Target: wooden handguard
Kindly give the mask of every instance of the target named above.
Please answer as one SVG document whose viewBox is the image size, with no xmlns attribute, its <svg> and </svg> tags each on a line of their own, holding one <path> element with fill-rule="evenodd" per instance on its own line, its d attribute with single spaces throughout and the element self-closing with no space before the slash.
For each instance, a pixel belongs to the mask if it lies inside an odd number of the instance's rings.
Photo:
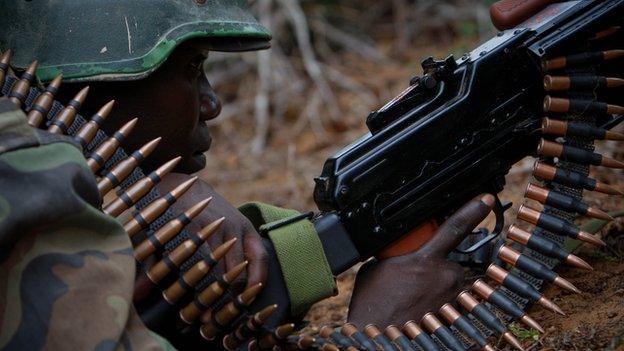
<svg viewBox="0 0 624 351">
<path fill-rule="evenodd" d="M 490 14 L 492 22 L 497 29 L 504 30 L 512 28 L 526 20 L 548 5 L 558 1 L 554 0 L 501 0 L 490 6 Z"/>
</svg>

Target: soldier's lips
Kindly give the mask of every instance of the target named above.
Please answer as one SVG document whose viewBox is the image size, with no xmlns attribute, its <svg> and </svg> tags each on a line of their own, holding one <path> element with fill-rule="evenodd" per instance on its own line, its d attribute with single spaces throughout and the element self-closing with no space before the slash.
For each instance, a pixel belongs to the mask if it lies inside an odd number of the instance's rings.
<svg viewBox="0 0 624 351">
<path fill-rule="evenodd" d="M 192 163 L 192 167 L 197 171 L 201 170 L 201 169 L 205 168 L 206 164 L 206 155 L 203 153 L 206 151 L 197 151 L 192 154 L 189 161 Z"/>
<path fill-rule="evenodd" d="M 195 144 L 195 149 L 188 159 L 190 168 L 191 166 L 193 173 L 202 169 L 206 166 L 206 158 L 205 154 L 210 148 L 212 141 L 207 125 L 204 123 L 200 123 L 198 127 L 198 132 L 196 140 L 200 141 Z"/>
</svg>

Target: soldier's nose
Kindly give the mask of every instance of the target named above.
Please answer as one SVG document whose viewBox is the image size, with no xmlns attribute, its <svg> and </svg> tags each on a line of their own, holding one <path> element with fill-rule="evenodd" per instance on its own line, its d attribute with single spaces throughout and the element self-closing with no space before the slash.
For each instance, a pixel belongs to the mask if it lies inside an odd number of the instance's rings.
<svg viewBox="0 0 624 351">
<path fill-rule="evenodd" d="M 221 110 L 221 102 L 217 95 L 210 85 L 207 79 L 204 78 L 200 80 L 199 98 L 200 100 L 200 120 L 210 120 L 216 118 L 220 114 Z"/>
</svg>

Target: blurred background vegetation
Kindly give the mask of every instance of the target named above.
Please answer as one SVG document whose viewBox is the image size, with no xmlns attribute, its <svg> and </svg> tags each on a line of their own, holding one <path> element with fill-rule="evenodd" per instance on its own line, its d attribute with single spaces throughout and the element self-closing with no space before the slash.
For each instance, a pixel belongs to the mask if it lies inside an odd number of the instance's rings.
<svg viewBox="0 0 624 351">
<path fill-rule="evenodd" d="M 214 53 L 207 62 L 208 77 L 223 101 L 223 114 L 212 124 L 215 141 L 209 155 L 209 166 L 203 176 L 235 203 L 256 199 L 299 209 L 313 208 L 311 196 L 314 176 L 320 172 L 323 159 L 366 131 L 364 120 L 370 111 L 379 107 L 407 86 L 411 77 L 421 73 L 420 61 L 428 56 L 445 57 L 450 54 L 460 55 L 496 33 L 489 20 L 488 5 L 493 1 L 477 0 L 390 0 L 386 1 L 354 0 L 338 1 L 332 0 L 299 1 L 295 0 L 257 0 L 252 3 L 255 14 L 273 33 L 272 49 L 256 53 L 228 54 Z"/>
</svg>

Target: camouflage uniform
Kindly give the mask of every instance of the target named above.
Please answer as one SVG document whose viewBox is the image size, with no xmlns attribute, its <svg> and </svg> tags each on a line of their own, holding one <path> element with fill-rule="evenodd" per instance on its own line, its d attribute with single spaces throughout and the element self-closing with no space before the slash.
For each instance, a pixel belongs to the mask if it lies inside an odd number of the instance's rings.
<svg viewBox="0 0 624 351">
<path fill-rule="evenodd" d="M 98 210 L 101 201 L 94 177 L 87 166 L 79 146 L 68 139 L 29 127 L 23 112 L 6 99 L 0 99 L 0 346 L 1 350 L 30 349 L 174 349 L 168 342 L 144 326 L 132 304 L 134 286 L 135 266 L 130 240 L 118 222 Z"/>
</svg>

